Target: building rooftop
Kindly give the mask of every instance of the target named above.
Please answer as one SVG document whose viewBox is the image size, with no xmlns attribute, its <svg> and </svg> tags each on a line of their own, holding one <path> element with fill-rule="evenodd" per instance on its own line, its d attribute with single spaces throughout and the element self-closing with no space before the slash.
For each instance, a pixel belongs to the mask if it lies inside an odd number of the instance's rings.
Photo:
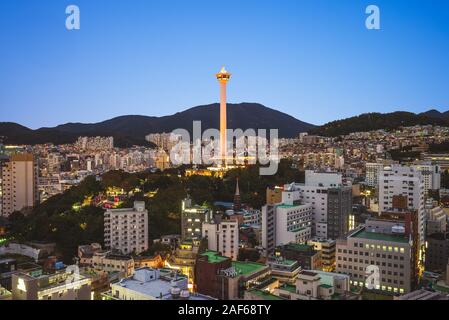
<svg viewBox="0 0 449 320">
<path fill-rule="evenodd" d="M 283 203 L 279 205 L 278 204 L 278 208 L 287 208 L 285 209 L 298 207 L 301 205 L 297 204 L 299 205 L 292 205 Z"/>
<path fill-rule="evenodd" d="M 229 258 L 222 256 L 217 252 L 207 250 L 207 251 L 201 254 L 201 256 L 205 256 L 208 257 L 208 262 L 213 263 L 219 263 L 228 260 Z"/>
<path fill-rule="evenodd" d="M 296 293 L 296 286 L 289 284 L 285 283 L 283 284 L 279 287 L 281 290 L 285 290 L 291 293 Z"/>
<path fill-rule="evenodd" d="M 286 245 L 285 244 L 285 248 L 301 251 L 315 251 L 313 245 L 306 244 L 294 243 L 290 243 Z"/>
<path fill-rule="evenodd" d="M 233 261 L 232 264 L 238 274 L 247 276 L 260 271 L 266 268 L 268 268 L 266 265 L 258 263 L 250 262 Z"/>
<path fill-rule="evenodd" d="M 257 289 L 253 289 L 249 291 L 249 292 L 257 296 L 258 298 L 259 296 L 261 300 L 285 300 L 284 298 L 274 295 L 266 291 L 261 290 Z"/>
<path fill-rule="evenodd" d="M 372 240 L 383 241 L 391 242 L 404 243 L 404 244 L 409 243 L 409 240 L 403 235 L 388 234 L 373 232 L 369 232 L 364 229 L 360 229 L 362 230 L 358 231 L 349 237 L 356 238 Z"/>
<path fill-rule="evenodd" d="M 166 269 L 161 269 L 157 270 L 148 268 L 144 268 L 137 270 L 134 276 L 130 278 L 124 279 L 118 283 L 112 284 L 112 292 L 114 292 L 113 286 L 119 286 L 149 297 L 164 300 L 169 300 L 174 299 L 173 294 L 173 290 L 177 290 L 180 294 L 182 292 L 187 293 L 188 283 L 187 277 L 173 272 Z M 201 295 L 192 295 L 188 294 L 188 300 L 209 300 L 212 298 Z"/>
</svg>

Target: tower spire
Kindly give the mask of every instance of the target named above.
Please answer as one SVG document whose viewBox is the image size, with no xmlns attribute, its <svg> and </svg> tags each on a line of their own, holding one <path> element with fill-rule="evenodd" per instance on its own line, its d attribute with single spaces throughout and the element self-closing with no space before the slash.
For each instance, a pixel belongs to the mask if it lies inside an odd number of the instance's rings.
<svg viewBox="0 0 449 320">
<path fill-rule="evenodd" d="M 239 179 L 237 176 L 236 183 L 236 189 L 234 197 L 234 211 L 240 211 L 241 209 L 241 202 L 239 186 Z"/>
</svg>

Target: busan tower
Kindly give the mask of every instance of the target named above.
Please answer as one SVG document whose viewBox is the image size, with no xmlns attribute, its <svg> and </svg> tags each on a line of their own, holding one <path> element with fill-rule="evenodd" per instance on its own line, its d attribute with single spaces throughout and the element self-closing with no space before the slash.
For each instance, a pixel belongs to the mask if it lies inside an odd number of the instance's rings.
<svg viewBox="0 0 449 320">
<path fill-rule="evenodd" d="M 221 161 L 224 166 L 226 166 L 227 144 L 226 138 L 227 138 L 226 131 L 227 133 L 227 101 L 226 92 L 227 84 L 231 77 L 231 74 L 226 71 L 225 67 L 222 67 L 221 71 L 216 74 L 217 79 L 220 85 L 220 143 Z"/>
</svg>

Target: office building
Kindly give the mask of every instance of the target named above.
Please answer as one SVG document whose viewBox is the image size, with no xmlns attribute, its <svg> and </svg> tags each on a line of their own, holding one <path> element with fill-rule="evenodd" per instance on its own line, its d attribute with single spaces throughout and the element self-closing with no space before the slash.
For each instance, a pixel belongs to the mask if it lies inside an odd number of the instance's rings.
<svg viewBox="0 0 449 320">
<path fill-rule="evenodd" d="M 145 202 L 137 201 L 134 204 L 134 208 L 124 209 L 108 209 L 104 215 L 104 240 L 106 248 L 113 250 L 116 250 L 124 254 L 129 254 L 134 253 L 138 254 L 147 250 L 148 250 L 148 212 L 145 208 Z"/>
<path fill-rule="evenodd" d="M 336 272 L 349 275 L 351 279 L 351 284 L 355 286 L 363 287 L 391 294 L 402 294 L 410 292 L 416 281 L 416 274 L 413 261 L 415 251 L 412 244 L 411 236 L 404 225 L 396 222 L 389 221 L 369 220 L 366 225 L 355 230 L 349 234 L 347 238 L 337 240 L 336 267 Z"/>
<path fill-rule="evenodd" d="M 192 204 L 192 199 L 188 198 L 182 201 L 181 226 L 181 233 L 182 239 L 201 239 L 202 235 L 202 227 L 203 223 L 207 223 L 211 221 L 212 213 L 210 209 L 206 207 Z"/>
<path fill-rule="evenodd" d="M 428 236 L 426 240 L 426 253 L 425 266 L 426 271 L 430 271 L 434 272 L 443 273 L 446 269 L 449 257 L 449 233 L 443 232 L 445 233 L 434 233 Z"/>
</svg>

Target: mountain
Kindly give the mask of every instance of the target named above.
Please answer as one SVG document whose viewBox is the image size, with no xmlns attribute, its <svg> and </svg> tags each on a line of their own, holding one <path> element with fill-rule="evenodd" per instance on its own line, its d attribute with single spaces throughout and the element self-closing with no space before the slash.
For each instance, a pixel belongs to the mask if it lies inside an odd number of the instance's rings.
<svg viewBox="0 0 449 320">
<path fill-rule="evenodd" d="M 422 115 L 427 116 L 431 118 L 440 119 L 449 120 L 449 111 L 443 112 L 443 113 L 438 111 L 438 110 L 433 109 L 426 112 L 419 114 Z"/>
<path fill-rule="evenodd" d="M 7 144 L 32 144 L 53 143 L 57 144 L 72 143 L 80 136 L 113 136 L 117 147 L 126 147 L 134 145 L 149 145 L 145 140 L 145 136 L 151 133 L 170 132 L 176 129 L 181 128 L 192 132 L 193 121 L 201 121 L 203 131 L 210 128 L 219 128 L 219 103 L 192 108 L 169 116 L 155 117 L 132 115 L 122 116 L 94 124 L 68 123 L 52 128 L 42 128 L 35 130 L 30 129 L 15 123 L 0 123 L 0 136 L 5 136 Z M 249 128 L 258 129 L 279 129 L 279 137 L 286 138 L 296 137 L 299 133 L 312 129 L 314 125 L 300 121 L 284 113 L 277 111 L 256 103 L 242 103 L 240 104 L 228 104 L 228 128 L 234 129 L 239 128 L 245 130 Z"/>
<path fill-rule="evenodd" d="M 309 130 L 310 135 L 311 134 L 334 137 L 336 136 L 345 135 L 354 132 L 365 132 L 373 130 L 385 129 L 387 130 L 396 129 L 402 126 L 427 125 L 432 125 L 449 126 L 449 112 L 441 113 L 435 110 L 431 110 L 424 113 L 418 114 L 402 111 L 384 114 L 378 113 L 368 113 L 353 117 L 341 120 L 333 121 L 321 126 Z"/>
</svg>

